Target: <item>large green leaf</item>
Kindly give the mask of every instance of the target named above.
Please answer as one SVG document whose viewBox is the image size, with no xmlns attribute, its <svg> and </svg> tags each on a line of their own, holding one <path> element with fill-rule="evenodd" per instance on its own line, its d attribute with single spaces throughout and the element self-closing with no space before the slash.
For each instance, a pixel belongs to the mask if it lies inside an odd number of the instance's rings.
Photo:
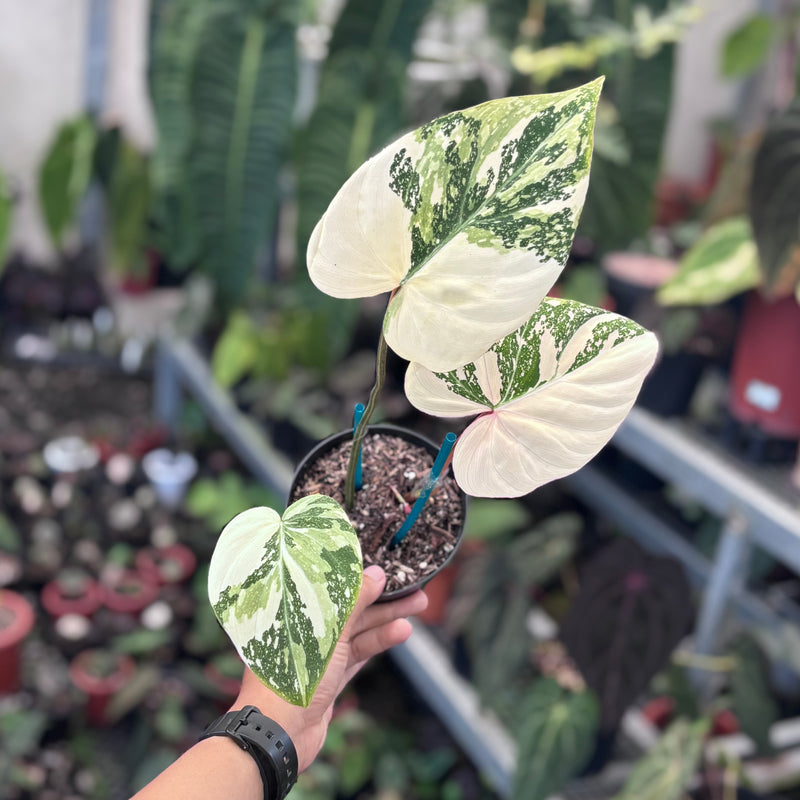
<svg viewBox="0 0 800 800">
<path fill-rule="evenodd" d="M 775 752 L 770 736 L 770 730 L 780 717 L 779 710 L 769 684 L 765 657 L 754 640 L 748 637 L 742 637 L 734 646 L 733 651 L 736 656 L 736 665 L 731 675 L 731 691 L 734 711 L 741 725 L 742 730 L 753 739 L 756 744 L 758 754 L 762 756 L 770 755 Z"/>
<path fill-rule="evenodd" d="M 662 285 L 657 294 L 658 301 L 665 305 L 687 305 L 716 304 L 724 301 L 739 293 L 758 286 L 761 280 L 758 261 L 758 256 L 749 221 L 743 217 L 737 217 L 717 224 L 708 229 L 683 257 L 678 270 L 672 278 Z"/>
<path fill-rule="evenodd" d="M 213 25 L 215 17 L 225 12 L 227 3 L 209 0 L 171 0 L 159 6 L 154 16 L 154 31 L 150 67 L 150 89 L 158 131 L 158 143 L 153 155 L 153 187 L 160 192 L 175 189 L 181 181 L 193 135 L 194 127 L 191 93 L 193 70 L 204 29 L 209 25 Z"/>
<path fill-rule="evenodd" d="M 56 247 L 61 249 L 65 232 L 76 220 L 80 204 L 91 180 L 96 134 L 95 126 L 87 115 L 64 123 L 60 128 L 39 170 L 39 199 L 49 233 Z"/>
<path fill-rule="evenodd" d="M 111 263 L 113 268 L 122 274 L 146 274 L 148 268 L 146 259 L 147 229 L 151 198 L 149 164 L 147 156 L 123 139 L 118 144 L 108 192 L 109 225 L 111 237 Z"/>
<path fill-rule="evenodd" d="M 772 45 L 779 31 L 776 23 L 771 16 L 763 13 L 756 13 L 732 32 L 725 41 L 722 51 L 721 70 L 724 77 L 735 78 L 751 74 L 763 65 L 770 54 Z"/>
<path fill-rule="evenodd" d="M 11 229 L 13 203 L 10 193 L 8 190 L 4 176 L 0 172 L 0 275 L 5 265 L 5 258 L 10 237 Z"/>
<path fill-rule="evenodd" d="M 410 402 L 424 413 L 447 417 L 478 416 L 457 439 L 452 466 L 457 482 L 466 493 L 479 496 L 508 497 L 524 495 L 543 484 L 571 473 L 587 463 L 608 441 L 628 413 L 659 350 L 655 336 L 629 319 L 575 301 L 546 298 L 532 316 L 518 329 L 490 348 L 479 360 L 447 373 L 434 373 L 417 363 L 409 364 L 404 389 Z"/>
<path fill-rule="evenodd" d="M 357 536 L 339 503 L 323 495 L 312 495 L 294 502 L 282 516 L 269 507 L 252 508 L 236 516 L 222 531 L 210 563 L 208 584 L 210 601 L 216 615 L 245 662 L 258 677 L 277 694 L 293 704 L 307 706 L 324 673 L 340 635 L 358 597 L 362 575 L 361 554 Z"/>
<path fill-rule="evenodd" d="M 706 719 L 693 722 L 680 718 L 671 724 L 656 746 L 636 764 L 623 789 L 613 800 L 678 800 L 683 797 L 686 788 L 699 766 L 703 748 L 704 739 L 710 724 Z"/>
<path fill-rule="evenodd" d="M 800 101 L 795 101 L 788 109 L 771 120 L 755 157 L 749 201 L 749 213 L 757 246 L 764 285 L 769 293 L 777 295 L 787 294 L 794 290 L 800 276 L 800 193 L 796 187 L 800 170 Z"/>
<path fill-rule="evenodd" d="M 314 231 L 308 249 L 309 274 L 317 287 L 335 297 L 361 297 L 396 290 L 383 322 L 386 341 L 400 356 L 438 370 L 451 370 L 482 355 L 491 344 L 523 323 L 553 284 L 567 259 L 587 185 L 595 110 L 601 86 L 600 80 L 573 90 L 557 94 L 505 98 L 446 115 L 398 139 L 357 170 L 338 193 Z"/>
<path fill-rule="evenodd" d="M 280 177 L 291 127 L 296 81 L 295 27 L 255 13 L 245 14 L 235 8 L 207 25 L 200 40 L 192 87 L 194 135 L 188 163 L 188 180 L 193 199 L 201 245 L 201 265 L 216 281 L 221 298 L 229 303 L 241 297 L 254 270 L 258 255 L 267 245 L 275 227 L 280 199 Z"/>
<path fill-rule="evenodd" d="M 572 692 L 564 689 L 553 679 L 543 678 L 536 681 L 525 698 L 522 713 L 524 720 L 517 735 L 519 748 L 512 800 L 542 800 L 558 790 L 584 767 L 594 749 L 598 713 L 596 700 L 590 691 Z"/>
</svg>

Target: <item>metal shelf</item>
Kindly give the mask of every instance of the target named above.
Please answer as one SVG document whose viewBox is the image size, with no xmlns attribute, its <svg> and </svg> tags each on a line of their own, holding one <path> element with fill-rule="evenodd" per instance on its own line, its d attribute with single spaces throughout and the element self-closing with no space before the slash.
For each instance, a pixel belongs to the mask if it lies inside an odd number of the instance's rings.
<svg viewBox="0 0 800 800">
<path fill-rule="evenodd" d="M 634 498 L 632 492 L 619 488 L 605 478 L 593 467 L 587 467 L 565 480 L 571 490 L 630 534 L 639 538 L 652 548 L 663 550 L 680 559 L 696 582 L 705 584 L 694 639 L 694 646 L 697 653 L 710 654 L 718 651 L 726 615 L 732 607 L 751 622 L 779 627 L 781 620 L 767 605 L 745 591 L 747 567 L 753 545 L 757 545 L 791 569 L 800 572 L 800 494 L 789 487 L 788 474 L 779 486 L 769 486 L 755 470 L 729 454 L 701 432 L 682 422 L 662 418 L 635 406 L 610 443 L 622 452 L 696 501 L 709 511 L 726 520 L 713 561 L 709 562 Z"/>
</svg>

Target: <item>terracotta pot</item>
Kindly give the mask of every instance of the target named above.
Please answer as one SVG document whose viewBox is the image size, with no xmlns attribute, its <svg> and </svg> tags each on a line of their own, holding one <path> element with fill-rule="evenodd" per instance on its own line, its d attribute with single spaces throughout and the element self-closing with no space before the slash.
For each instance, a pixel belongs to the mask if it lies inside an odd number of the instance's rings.
<svg viewBox="0 0 800 800">
<path fill-rule="evenodd" d="M 764 433 L 777 438 L 800 439 L 800 371 L 796 368 L 800 361 L 800 306 L 793 296 L 770 302 L 756 292 L 750 292 L 747 298 L 739 329 L 732 363 L 729 408 L 734 417 L 741 422 L 757 425 Z"/>
<path fill-rule="evenodd" d="M 135 570 L 124 570 L 102 583 L 103 604 L 112 611 L 130 614 L 137 614 L 157 599 L 159 592 L 159 587 L 156 582 Z"/>
<path fill-rule="evenodd" d="M 15 692 L 20 686 L 20 667 L 21 645 L 32 629 L 35 619 L 33 607 L 21 594 L 3 588 L 0 592 L 0 694 Z"/>
<path fill-rule="evenodd" d="M 467 496 L 459 489 L 458 491 L 462 506 L 462 523 L 457 533 L 457 539 L 453 550 L 443 559 L 436 569 L 427 574 L 420 580 L 393 591 L 384 591 L 380 598 L 381 601 L 390 601 L 407 595 L 425 586 L 433 577 L 441 572 L 452 560 L 463 538 L 464 524 L 466 518 Z M 336 447 L 353 438 L 353 429 L 347 429 L 331 436 L 317 444 L 300 463 L 293 478 L 288 497 L 293 497 L 296 486 L 310 465 Z M 369 426 L 368 434 L 383 434 L 399 437 L 424 448 L 435 458 L 439 450 L 439 446 L 430 440 L 413 431 L 396 426 L 380 424 Z M 416 525 L 411 531 L 416 531 Z"/>
<path fill-rule="evenodd" d="M 72 682 L 78 689 L 87 695 L 86 716 L 90 724 L 97 726 L 108 725 L 107 707 L 111 697 L 125 685 L 134 675 L 136 668 L 134 660 L 128 655 L 115 655 L 98 649 L 90 649 L 80 653 L 70 662 L 69 675 Z M 100 674 L 93 668 L 93 662 L 102 654 L 115 660 L 113 670 L 106 674 Z"/>
<path fill-rule="evenodd" d="M 75 614 L 86 617 L 91 617 L 98 609 L 102 603 L 103 593 L 97 581 L 87 576 L 77 591 L 72 591 L 66 586 L 64 581 L 57 579 L 49 582 L 43 587 L 40 598 L 44 608 L 53 618 L 57 619 L 68 614 Z"/>
<path fill-rule="evenodd" d="M 197 560 L 195 554 L 183 544 L 177 543 L 166 547 L 150 547 L 139 550 L 136 555 L 135 562 L 137 570 L 144 576 L 161 585 L 182 583 L 188 579 L 195 571 Z"/>
</svg>

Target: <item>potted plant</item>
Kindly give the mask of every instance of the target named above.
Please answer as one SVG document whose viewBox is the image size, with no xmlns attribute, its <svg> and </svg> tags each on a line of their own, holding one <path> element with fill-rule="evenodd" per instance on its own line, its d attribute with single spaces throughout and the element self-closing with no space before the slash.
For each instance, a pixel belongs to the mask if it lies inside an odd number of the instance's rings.
<svg viewBox="0 0 800 800">
<path fill-rule="evenodd" d="M 20 666 L 21 644 L 31 631 L 35 620 L 33 606 L 20 594 L 8 589 L 1 589 L 0 594 L 0 694 L 16 691 L 20 683 Z"/>
<path fill-rule="evenodd" d="M 138 571 L 149 578 L 154 582 L 162 585 L 183 583 L 189 579 L 195 570 L 197 559 L 193 551 L 185 545 L 177 542 L 164 547 L 149 547 L 140 549 L 135 556 L 135 564 Z"/>
<path fill-rule="evenodd" d="M 78 689 L 87 695 L 86 716 L 89 723 L 96 726 L 102 726 L 108 723 L 106 709 L 111 697 L 123 687 L 133 677 L 137 666 L 131 656 L 100 648 L 93 648 L 79 653 L 69 664 L 69 678 Z"/>
<path fill-rule="evenodd" d="M 81 569 L 64 568 L 55 580 L 48 582 L 43 588 L 41 594 L 41 603 L 54 620 L 68 614 L 76 614 L 86 617 L 91 617 L 98 609 L 102 602 L 102 592 L 98 582 Z"/>
<path fill-rule="evenodd" d="M 108 569 L 101 583 L 103 604 L 111 611 L 129 615 L 137 615 L 157 599 L 159 592 L 159 585 L 149 576 L 144 575 L 137 570 L 133 569 Z"/>
<path fill-rule="evenodd" d="M 608 441 L 629 410 L 658 350 L 655 337 L 632 320 L 576 302 L 545 297 L 567 259 L 587 185 L 596 105 L 601 85 L 599 80 L 569 91 L 548 95 L 505 98 L 441 117 L 392 143 L 357 170 L 337 194 L 312 235 L 308 250 L 309 275 L 317 287 L 338 298 L 390 294 L 377 349 L 376 381 L 366 405 L 344 444 L 347 465 L 335 485 L 344 502 L 318 492 L 295 499 L 283 515 L 267 507 L 247 510 L 232 520 L 221 534 L 209 569 L 209 596 L 216 614 L 249 667 L 279 694 L 294 703 L 308 704 L 359 591 L 363 551 L 376 540 L 390 556 L 437 532 L 415 524 L 428 499 L 446 491 L 441 484 L 453 481 L 466 494 L 490 497 L 517 497 L 581 467 Z M 407 435 L 369 429 L 383 382 L 388 348 L 409 362 L 404 389 L 410 402 L 423 413 L 453 418 L 478 416 L 460 435 L 449 434 L 432 463 L 403 471 L 415 473 L 413 492 L 394 499 L 402 512 L 392 526 L 351 523 L 369 484 L 379 484 L 395 495 L 388 477 L 370 470 L 370 447 L 406 446 Z M 291 607 L 309 610 L 290 627 L 277 621 Z M 290 654 L 298 646 L 306 653 L 302 664 Z M 434 563 L 419 585 L 437 569 Z M 437 554 L 440 565 L 450 554 Z"/>
<path fill-rule="evenodd" d="M 794 367 L 800 354 L 800 304 L 798 298 L 800 279 L 796 258 L 797 222 L 800 217 L 800 195 L 790 177 L 798 164 L 797 145 L 800 140 L 800 102 L 796 101 L 769 121 L 754 158 L 746 212 L 711 225 L 683 259 L 678 273 L 658 291 L 661 304 L 689 306 L 720 303 L 737 294 L 747 293 L 732 356 L 728 410 L 741 425 L 756 429 L 762 438 L 800 440 L 800 385 Z"/>
</svg>

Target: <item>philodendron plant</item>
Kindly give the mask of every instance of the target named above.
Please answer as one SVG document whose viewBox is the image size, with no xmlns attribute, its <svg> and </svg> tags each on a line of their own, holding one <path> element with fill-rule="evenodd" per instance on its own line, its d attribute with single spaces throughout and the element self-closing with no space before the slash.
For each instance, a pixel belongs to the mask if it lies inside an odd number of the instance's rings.
<svg viewBox="0 0 800 800">
<path fill-rule="evenodd" d="M 455 480 L 467 494 L 488 497 L 517 497 L 579 468 L 598 452 L 626 416 L 658 352 L 655 336 L 626 318 L 575 302 L 545 297 L 567 261 L 588 182 L 595 114 L 602 81 L 598 80 L 573 90 L 549 95 L 504 98 L 441 117 L 398 139 L 361 166 L 343 186 L 314 230 L 308 249 L 308 269 L 315 286 L 334 297 L 351 298 L 391 293 L 377 350 L 376 382 L 353 440 L 344 506 L 352 505 L 358 454 L 383 381 L 388 346 L 410 362 L 404 388 L 411 403 L 424 412 L 442 417 L 477 417 L 456 440 L 452 463 Z M 308 704 L 358 594 L 361 578 L 360 546 L 345 509 L 331 499 L 314 494 L 291 505 L 282 517 L 270 509 L 251 509 L 230 522 L 220 537 L 209 575 L 210 598 L 215 611 L 247 664 L 278 694 L 295 703 Z"/>
</svg>

